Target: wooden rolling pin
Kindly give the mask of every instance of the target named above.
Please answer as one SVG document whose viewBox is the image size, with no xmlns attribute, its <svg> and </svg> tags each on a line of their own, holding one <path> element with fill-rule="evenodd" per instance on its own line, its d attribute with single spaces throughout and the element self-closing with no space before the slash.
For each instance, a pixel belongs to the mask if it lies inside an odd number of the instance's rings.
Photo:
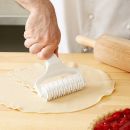
<svg viewBox="0 0 130 130">
<path fill-rule="evenodd" d="M 95 41 L 86 37 L 82 36 L 77 36 L 76 39 L 77 42 L 82 45 L 87 46 L 94 48 L 94 54 L 96 58 L 103 62 L 107 64 L 121 69 L 126 71 L 130 72 L 130 40 L 125 39 L 121 38 L 115 37 L 104 35 L 100 37 Z"/>
</svg>

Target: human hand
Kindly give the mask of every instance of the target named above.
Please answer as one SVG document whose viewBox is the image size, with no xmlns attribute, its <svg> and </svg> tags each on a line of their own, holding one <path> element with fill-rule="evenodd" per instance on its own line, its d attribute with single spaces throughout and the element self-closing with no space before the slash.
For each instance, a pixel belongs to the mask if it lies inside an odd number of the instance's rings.
<svg viewBox="0 0 130 130">
<path fill-rule="evenodd" d="M 30 49 L 28 50 L 32 53 L 35 54 L 41 59 L 47 59 L 54 53 L 58 54 L 58 45 L 60 41 L 61 34 L 60 33 L 59 26 L 58 28 L 57 21 L 55 11 L 53 5 L 47 0 L 17 0 L 23 7 L 30 11 L 30 14 L 28 19 L 26 23 L 24 36 L 26 40 L 25 41 L 25 46 Z"/>
</svg>

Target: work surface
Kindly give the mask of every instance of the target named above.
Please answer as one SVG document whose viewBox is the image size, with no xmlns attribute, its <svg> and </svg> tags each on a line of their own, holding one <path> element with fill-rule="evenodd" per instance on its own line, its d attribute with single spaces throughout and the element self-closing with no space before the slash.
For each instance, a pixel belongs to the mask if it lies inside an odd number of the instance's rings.
<svg viewBox="0 0 130 130">
<path fill-rule="evenodd" d="M 130 107 L 130 74 L 116 68 L 108 66 L 97 61 L 95 59 L 92 54 L 63 54 L 59 57 L 65 62 L 73 62 L 71 61 L 78 63 L 91 66 L 102 70 L 106 72 L 110 75 L 112 79 L 116 81 L 116 90 L 113 94 L 112 96 L 108 96 L 103 98 L 101 102 L 94 106 L 88 109 L 77 112 L 72 113 L 58 114 L 42 114 L 28 113 L 24 113 L 17 111 L 9 109 L 2 105 L 0 105 L 0 130 L 87 130 L 88 126 L 89 126 L 91 121 L 97 117 L 97 116 L 110 111 L 116 108 L 129 107 Z M 38 60 L 36 57 L 31 55 L 27 53 L 0 53 L 0 75 L 1 75 L 17 67 L 21 67 L 33 64 L 34 63 L 38 62 L 42 63 L 43 61 Z"/>
</svg>

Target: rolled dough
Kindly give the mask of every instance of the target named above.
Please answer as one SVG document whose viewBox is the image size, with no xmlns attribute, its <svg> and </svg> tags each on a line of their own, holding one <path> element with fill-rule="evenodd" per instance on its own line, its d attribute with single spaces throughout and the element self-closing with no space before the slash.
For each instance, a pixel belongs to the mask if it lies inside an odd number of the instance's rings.
<svg viewBox="0 0 130 130">
<path fill-rule="evenodd" d="M 104 96 L 112 94 L 112 93 L 114 89 L 114 81 L 112 81 L 106 73 L 100 70 L 95 69 L 87 66 L 81 65 L 78 66 L 79 70 L 83 72 L 85 76 L 87 81 L 87 85 L 86 88 L 78 92 L 59 98 L 50 102 L 46 102 L 43 98 L 38 97 L 38 96 L 34 91 L 33 86 L 36 80 L 45 70 L 43 65 L 39 64 L 34 64 L 34 65 L 24 68 L 17 69 L 11 72 L 7 75 L 3 76 L 0 77 L 0 103 L 5 105 L 10 108 L 19 110 L 25 112 L 47 113 L 59 113 L 72 112 L 82 110 L 94 105 L 99 102 L 102 98 Z"/>
</svg>

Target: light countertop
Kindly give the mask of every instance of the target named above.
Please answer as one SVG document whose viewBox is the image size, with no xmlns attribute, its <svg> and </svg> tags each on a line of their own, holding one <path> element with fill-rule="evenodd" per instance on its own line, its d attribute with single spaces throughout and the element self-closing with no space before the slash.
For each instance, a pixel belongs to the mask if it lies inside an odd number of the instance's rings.
<svg viewBox="0 0 130 130">
<path fill-rule="evenodd" d="M 111 77 L 112 79 L 116 81 L 116 90 L 113 94 L 112 96 L 108 96 L 103 98 L 101 102 L 94 106 L 88 109 L 83 110 L 78 112 L 62 114 L 44 114 L 24 113 L 9 109 L 2 105 L 0 105 L 0 130 L 87 130 L 88 126 L 89 126 L 91 121 L 103 113 L 108 112 L 116 108 L 126 107 L 130 106 L 130 74 L 118 69 L 101 63 L 96 60 L 95 59 L 92 54 L 61 54 L 60 56 L 63 61 L 67 62 L 71 62 L 73 61 L 78 63 L 87 65 L 103 70 L 108 73 Z M 39 61 L 36 57 L 31 55 L 32 54 L 24 53 L 0 53 L 0 74 L 3 74 L 15 68 L 16 67 L 26 66 L 32 64 L 36 62 L 42 62 L 44 61 Z"/>
</svg>

